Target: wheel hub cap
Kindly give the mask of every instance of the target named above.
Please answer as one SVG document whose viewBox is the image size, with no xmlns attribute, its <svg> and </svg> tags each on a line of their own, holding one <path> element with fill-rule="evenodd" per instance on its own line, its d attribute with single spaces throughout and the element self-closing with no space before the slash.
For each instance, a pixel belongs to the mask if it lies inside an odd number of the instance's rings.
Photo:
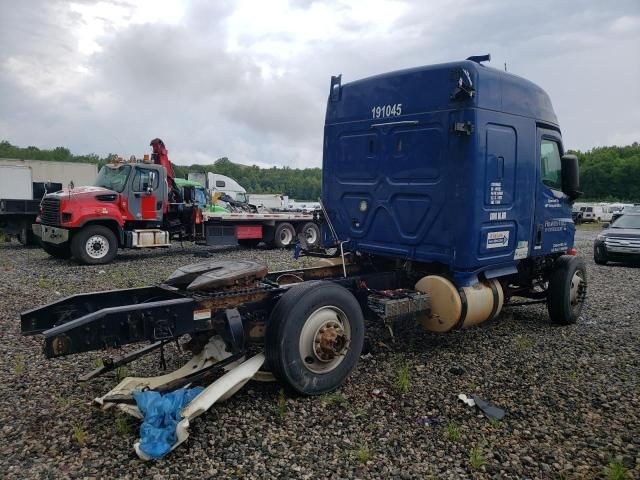
<svg viewBox="0 0 640 480">
<path fill-rule="evenodd" d="M 86 245 L 86 251 L 88 255 L 92 258 L 97 259 L 104 257 L 107 253 L 109 249 L 109 244 L 108 240 L 104 237 L 100 235 L 94 235 L 87 240 Z"/>
<path fill-rule="evenodd" d="M 316 335 L 314 346 L 314 352 L 319 361 L 327 362 L 342 354 L 346 351 L 347 341 L 344 331 L 338 323 L 334 322 L 330 322 L 325 326 L 321 327 Z"/>
<path fill-rule="evenodd" d="M 351 337 L 351 327 L 348 317 L 338 308 L 334 306 L 324 306 L 313 312 L 305 319 L 299 338 L 299 352 L 306 368 L 315 373 L 327 373 L 333 370 L 341 363 L 348 351 Z"/>
<path fill-rule="evenodd" d="M 571 307 L 573 308 L 579 305 L 583 302 L 585 295 L 585 288 L 586 286 L 580 272 L 576 272 L 571 279 L 570 298 Z"/>
</svg>

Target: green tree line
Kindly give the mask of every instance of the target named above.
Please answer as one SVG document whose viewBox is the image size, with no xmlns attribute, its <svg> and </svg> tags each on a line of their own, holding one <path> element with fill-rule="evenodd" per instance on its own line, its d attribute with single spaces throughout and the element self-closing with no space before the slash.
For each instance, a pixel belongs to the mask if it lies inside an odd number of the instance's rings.
<svg viewBox="0 0 640 480">
<path fill-rule="evenodd" d="M 635 141 L 632 145 L 620 146 L 597 147 L 587 151 L 570 151 L 578 156 L 581 170 L 581 186 L 585 199 L 603 201 L 614 200 L 640 202 L 640 145 Z M 173 165 L 176 176 L 186 178 L 189 172 L 212 172 L 232 177 L 252 193 L 281 193 L 300 200 L 315 200 L 320 197 L 321 187 L 321 168 L 301 169 L 249 166 L 234 163 L 227 158 L 222 158 L 209 165 Z M 100 167 L 116 158 L 116 154 L 110 154 L 104 157 L 94 154 L 82 155 L 73 155 L 68 148 L 41 149 L 32 146 L 26 147 L 15 146 L 3 140 L 0 144 L 0 158 L 10 158 L 94 163 Z"/>
<path fill-rule="evenodd" d="M 640 145 L 637 141 L 631 145 L 621 146 L 597 147 L 585 152 L 577 151 L 570 151 L 578 156 L 580 167 L 580 177 L 581 189 L 584 193 L 585 200 L 611 201 L 622 200 L 620 201 L 640 202 Z"/>
<path fill-rule="evenodd" d="M 320 197 L 321 189 L 321 168 L 293 169 L 288 167 L 280 168 L 261 168 L 255 165 L 251 166 L 236 164 L 225 158 L 221 158 L 209 165 L 194 165 L 188 166 L 172 164 L 176 177 L 187 178 L 188 172 L 211 172 L 228 176 L 234 179 L 251 193 L 278 193 L 286 195 L 298 200 L 316 200 Z M 112 162 L 117 158 L 117 154 L 108 154 L 105 158 L 95 154 L 77 155 L 72 154 L 70 150 L 64 147 L 57 147 L 53 149 L 40 149 L 34 146 L 22 147 L 15 146 L 7 141 L 0 141 L 0 158 L 80 162 L 97 164 L 99 168 L 108 163 Z"/>
</svg>

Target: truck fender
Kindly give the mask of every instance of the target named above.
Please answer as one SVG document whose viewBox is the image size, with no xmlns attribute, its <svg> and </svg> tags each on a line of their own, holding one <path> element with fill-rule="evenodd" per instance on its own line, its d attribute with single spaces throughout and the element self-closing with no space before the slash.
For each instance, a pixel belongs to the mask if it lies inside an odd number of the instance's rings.
<svg viewBox="0 0 640 480">
<path fill-rule="evenodd" d="M 81 229 L 89 225 L 102 225 L 107 227 L 113 231 L 118 239 L 119 245 L 120 247 L 124 246 L 125 242 L 125 234 L 124 230 L 116 218 L 112 217 L 101 217 L 98 219 L 89 219 L 82 222 L 76 229 L 77 230 Z"/>
</svg>

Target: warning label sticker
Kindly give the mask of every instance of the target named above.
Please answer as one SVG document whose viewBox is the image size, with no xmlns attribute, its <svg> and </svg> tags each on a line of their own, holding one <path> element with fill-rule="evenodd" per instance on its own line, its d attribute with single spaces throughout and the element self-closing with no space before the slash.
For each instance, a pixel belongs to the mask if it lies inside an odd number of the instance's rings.
<svg viewBox="0 0 640 480">
<path fill-rule="evenodd" d="M 486 248 L 489 249 L 496 248 L 500 248 L 508 246 L 509 242 L 509 231 L 497 231 L 493 232 L 488 232 L 487 239 Z"/>
<path fill-rule="evenodd" d="M 517 244 L 517 248 L 515 249 L 514 256 L 514 260 L 518 260 L 522 259 L 527 258 L 528 254 L 528 241 L 519 241 Z"/>
<path fill-rule="evenodd" d="M 193 313 L 194 317 L 194 321 L 200 321 L 207 320 L 211 318 L 211 310 L 205 309 L 207 310 L 195 310 Z"/>
</svg>

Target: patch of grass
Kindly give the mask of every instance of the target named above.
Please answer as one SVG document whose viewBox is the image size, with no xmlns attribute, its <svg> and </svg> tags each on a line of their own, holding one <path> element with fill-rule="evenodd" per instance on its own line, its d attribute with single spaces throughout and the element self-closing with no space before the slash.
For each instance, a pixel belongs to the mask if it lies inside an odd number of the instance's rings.
<svg viewBox="0 0 640 480">
<path fill-rule="evenodd" d="M 286 397 L 284 389 L 280 389 L 278 396 L 277 403 L 277 408 L 278 414 L 280 418 L 284 418 L 287 414 Z"/>
<path fill-rule="evenodd" d="M 95 368 L 100 368 L 104 367 L 104 363 L 102 358 L 96 358 L 94 361 Z"/>
<path fill-rule="evenodd" d="M 515 349 L 520 352 L 531 350 L 535 345 L 534 339 L 528 336 L 524 335 L 518 335 L 513 339 Z"/>
<path fill-rule="evenodd" d="M 582 223 L 578 225 L 576 225 L 576 229 L 579 230 L 602 230 L 603 228 L 601 224 L 596 222 L 591 222 L 593 223 Z"/>
<path fill-rule="evenodd" d="M 65 408 L 71 403 L 71 400 L 68 398 L 58 394 L 58 395 L 55 396 L 55 398 L 60 407 Z"/>
<path fill-rule="evenodd" d="M 445 427 L 444 435 L 446 439 L 452 441 L 456 441 L 460 439 L 461 434 L 459 426 L 456 423 L 449 421 Z"/>
<path fill-rule="evenodd" d="M 345 397 L 341 393 L 337 392 L 333 392 L 322 395 L 320 398 L 325 407 L 328 408 L 334 405 L 341 405 L 347 401 Z"/>
<path fill-rule="evenodd" d="M 489 424 L 490 424 L 492 428 L 494 428 L 498 429 L 502 427 L 502 425 L 500 421 L 496 419 L 489 419 Z"/>
<path fill-rule="evenodd" d="M 46 289 L 51 289 L 54 287 L 54 283 L 52 280 L 44 278 L 40 278 L 36 283 L 36 284 L 39 288 Z"/>
<path fill-rule="evenodd" d="M 395 386 L 398 391 L 403 395 L 407 394 L 409 390 L 410 384 L 409 362 L 404 361 L 397 367 L 396 371 Z"/>
<path fill-rule="evenodd" d="M 577 379 L 577 374 L 576 370 L 571 370 L 566 373 L 566 377 L 568 381 L 575 382 Z"/>
<path fill-rule="evenodd" d="M 117 431 L 120 435 L 124 436 L 128 435 L 131 431 L 131 427 L 128 421 L 128 418 L 123 414 L 118 414 L 115 419 L 114 423 Z"/>
<path fill-rule="evenodd" d="M 12 270 L 13 269 L 13 265 L 9 262 L 5 262 L 3 265 L 3 270 L 6 272 L 8 272 Z"/>
<path fill-rule="evenodd" d="M 76 424 L 73 428 L 73 438 L 80 446 L 84 446 L 86 443 L 87 438 L 87 434 L 82 426 L 83 425 Z"/>
<path fill-rule="evenodd" d="M 481 446 L 476 446 L 470 451 L 469 456 L 469 463 L 472 469 L 478 470 L 487 463 L 483 450 Z"/>
<path fill-rule="evenodd" d="M 472 382 L 470 382 L 467 386 L 467 390 L 471 392 L 475 392 L 478 388 L 478 386 L 476 383 Z"/>
<path fill-rule="evenodd" d="M 349 450 L 346 452 L 349 459 L 353 461 L 354 460 L 359 462 L 365 465 L 371 458 L 371 453 L 367 445 L 360 445 L 357 449 Z"/>
<path fill-rule="evenodd" d="M 127 367 L 123 366 L 122 366 L 115 369 L 116 379 L 120 382 L 125 378 L 128 376 L 129 372 Z"/>
<path fill-rule="evenodd" d="M 25 356 L 22 354 L 20 354 L 16 356 L 16 358 L 14 368 L 14 373 L 18 376 L 22 375 L 26 370 Z"/>
<path fill-rule="evenodd" d="M 605 467 L 603 472 L 607 480 L 624 480 L 628 478 L 628 471 L 622 464 L 619 460 L 612 458 L 609 462 L 608 466 Z"/>
</svg>

